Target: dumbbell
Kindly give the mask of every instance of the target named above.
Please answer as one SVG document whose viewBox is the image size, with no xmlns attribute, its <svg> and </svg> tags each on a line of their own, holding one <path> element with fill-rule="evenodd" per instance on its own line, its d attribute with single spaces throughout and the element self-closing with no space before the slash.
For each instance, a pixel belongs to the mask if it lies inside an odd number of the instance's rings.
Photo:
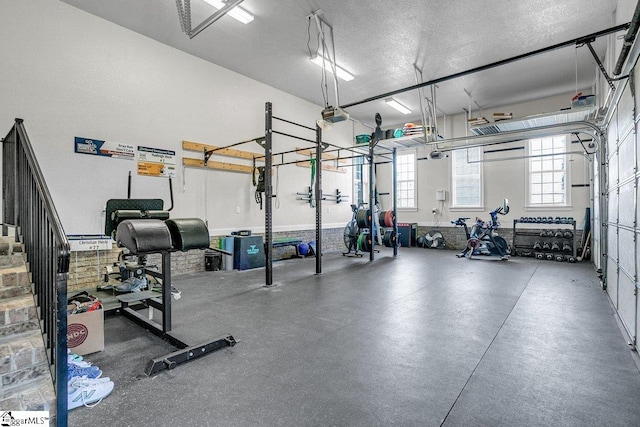
<svg viewBox="0 0 640 427">
<path fill-rule="evenodd" d="M 563 262 L 565 258 L 564 257 L 563 255 L 556 255 L 555 258 L 556 261 L 559 262 Z"/>
<path fill-rule="evenodd" d="M 572 256 L 568 256 L 567 259 L 568 262 L 570 263 L 574 263 L 576 262 L 576 258 Z"/>
<path fill-rule="evenodd" d="M 543 260 L 544 258 L 544 253 L 540 252 L 536 252 L 535 254 L 535 258 L 539 260 Z"/>
<path fill-rule="evenodd" d="M 560 245 L 557 241 L 553 241 L 551 245 L 551 250 L 555 252 L 559 252 L 560 250 Z"/>
<path fill-rule="evenodd" d="M 542 245 L 542 249 L 546 251 L 551 250 L 551 244 L 548 242 L 544 242 Z"/>
<path fill-rule="evenodd" d="M 567 230 L 563 234 L 564 238 L 571 239 L 573 237 L 573 233 L 572 232 Z"/>
<path fill-rule="evenodd" d="M 550 253 L 546 253 L 545 256 L 546 260 L 553 260 L 554 258 L 554 254 Z"/>
<path fill-rule="evenodd" d="M 557 230 L 556 232 L 555 230 L 554 237 L 558 238 L 562 238 L 563 236 L 563 231 L 561 230 Z"/>
<path fill-rule="evenodd" d="M 540 241 L 536 241 L 533 246 L 533 249 L 536 250 L 540 250 L 542 249 L 542 245 Z"/>
<path fill-rule="evenodd" d="M 572 248 L 569 242 L 564 242 L 563 245 L 562 250 L 565 252 L 572 252 Z"/>
</svg>

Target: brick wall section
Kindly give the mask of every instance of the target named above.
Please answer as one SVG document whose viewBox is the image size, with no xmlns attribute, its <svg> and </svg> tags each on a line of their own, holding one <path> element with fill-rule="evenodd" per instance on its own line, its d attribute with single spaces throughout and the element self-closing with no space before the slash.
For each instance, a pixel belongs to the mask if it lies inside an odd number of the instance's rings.
<svg viewBox="0 0 640 427">
<path fill-rule="evenodd" d="M 90 251 L 72 252 L 70 259 L 70 267 L 68 283 L 68 290 L 74 290 L 91 289 L 96 287 L 100 282 L 105 272 L 105 267 L 118 261 L 118 257 L 121 251 L 115 247 L 110 251 L 103 250 L 99 251 Z"/>
<path fill-rule="evenodd" d="M 72 252 L 70 263 L 70 274 L 68 282 L 69 291 L 94 289 L 102 283 L 106 265 L 110 266 L 117 262 L 121 249 L 115 246 L 109 251 L 94 251 Z M 187 252 L 172 252 L 171 257 L 172 274 L 181 274 L 205 270 L 205 250 L 192 250 Z M 343 228 L 323 229 L 323 251 L 328 252 L 344 249 Z M 273 236 L 274 240 L 289 238 L 301 240 L 305 243 L 315 240 L 315 230 L 298 230 L 287 232 L 275 232 Z M 277 260 L 289 258 L 295 255 L 295 248 L 291 246 L 274 248 L 273 259 Z M 155 254 L 148 257 L 148 264 L 161 266 L 161 255 Z M 219 241 L 223 236 L 212 236 L 211 241 L 211 247 L 218 247 Z M 258 235 L 265 237 L 263 234 L 254 234 Z"/>
<path fill-rule="evenodd" d="M 423 236 L 427 233 L 437 230 L 441 232 L 444 237 L 447 250 L 448 249 L 462 250 L 466 245 L 467 240 L 463 227 L 452 227 L 448 226 L 440 227 L 428 227 L 418 226 L 418 236 Z M 503 227 L 498 228 L 498 234 L 506 240 L 511 248 L 513 240 L 513 230 L 512 226 Z M 549 223 L 548 227 L 544 226 L 537 228 L 527 228 L 526 231 L 539 234 L 542 230 L 550 229 L 555 230 L 559 229 L 566 230 L 572 230 L 572 228 L 565 226 L 557 226 Z M 523 242 L 532 245 L 535 240 L 545 240 L 534 236 L 518 236 L 517 243 Z M 576 230 L 576 238 L 577 246 L 579 249 L 582 238 L 582 230 Z M 567 239 L 556 239 L 550 238 L 546 240 L 556 240 L 563 241 Z M 518 227 L 518 231 L 523 230 Z M 471 224 L 470 220 L 467 224 Z"/>
</svg>

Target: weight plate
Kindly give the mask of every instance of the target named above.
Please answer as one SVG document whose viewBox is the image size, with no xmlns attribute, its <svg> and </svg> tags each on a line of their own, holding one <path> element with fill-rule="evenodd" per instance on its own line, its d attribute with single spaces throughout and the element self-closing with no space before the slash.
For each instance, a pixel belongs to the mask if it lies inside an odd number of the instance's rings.
<svg viewBox="0 0 640 427">
<path fill-rule="evenodd" d="M 369 209 L 365 210 L 366 209 L 362 209 L 357 211 L 356 216 L 356 220 L 358 227 L 363 228 L 369 228 L 371 224 L 371 214 Z"/>
</svg>

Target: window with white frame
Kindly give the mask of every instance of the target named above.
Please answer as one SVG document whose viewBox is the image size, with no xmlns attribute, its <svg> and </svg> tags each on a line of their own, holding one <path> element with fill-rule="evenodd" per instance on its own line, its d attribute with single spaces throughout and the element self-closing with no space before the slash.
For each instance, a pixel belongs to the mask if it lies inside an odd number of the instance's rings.
<svg viewBox="0 0 640 427">
<path fill-rule="evenodd" d="M 569 206 L 568 178 L 567 147 L 567 139 L 565 135 L 556 136 L 529 140 L 529 153 L 530 157 L 528 161 L 528 205 L 533 207 L 538 206 Z"/>
<path fill-rule="evenodd" d="M 398 154 L 396 160 L 397 184 L 397 204 L 398 208 L 413 209 L 417 207 L 416 200 L 416 157 L 415 153 L 408 153 L 406 154 Z"/>
<path fill-rule="evenodd" d="M 462 150 L 452 151 L 452 208 L 481 208 L 483 205 L 482 162 L 482 152 L 481 147 L 475 147 Z"/>
</svg>

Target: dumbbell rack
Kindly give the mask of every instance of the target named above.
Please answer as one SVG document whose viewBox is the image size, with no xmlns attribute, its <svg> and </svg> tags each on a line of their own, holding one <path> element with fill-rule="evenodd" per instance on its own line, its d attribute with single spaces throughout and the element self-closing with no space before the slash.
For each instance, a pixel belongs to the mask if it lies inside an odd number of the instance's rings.
<svg viewBox="0 0 640 427">
<path fill-rule="evenodd" d="M 513 225 L 512 255 L 523 256 L 533 256 L 539 259 L 574 262 L 577 261 L 577 244 L 576 221 L 571 219 L 561 221 L 550 217 L 544 217 L 539 219 L 531 219 L 524 221 L 521 219 L 515 219 Z M 561 250 L 553 251 L 549 249 L 534 248 L 534 240 L 550 245 L 555 241 L 565 241 L 569 240 L 571 243 L 571 254 Z M 518 228 L 518 224 L 543 224 L 546 226 L 541 230 L 537 230 Z M 571 238 L 554 236 L 558 232 L 566 233 L 567 230 L 571 232 Z M 568 227 L 572 227 L 571 231 Z"/>
</svg>

